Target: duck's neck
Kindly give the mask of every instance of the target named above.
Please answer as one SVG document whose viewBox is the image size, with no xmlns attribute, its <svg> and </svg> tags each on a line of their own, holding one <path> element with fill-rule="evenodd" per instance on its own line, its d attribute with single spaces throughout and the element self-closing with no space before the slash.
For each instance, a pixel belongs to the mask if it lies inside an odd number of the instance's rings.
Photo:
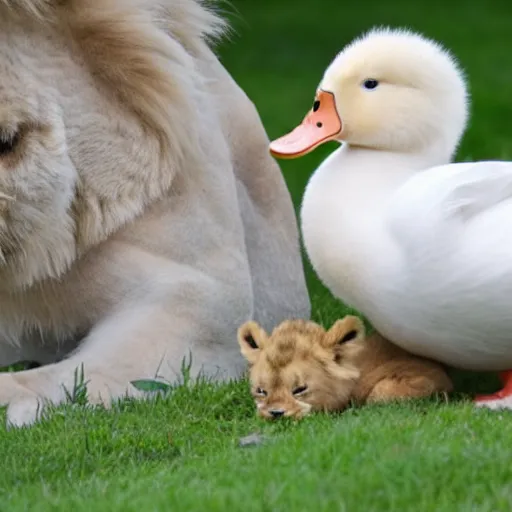
<svg viewBox="0 0 512 512">
<path fill-rule="evenodd" d="M 403 184 L 416 173 L 434 166 L 449 163 L 451 154 L 441 153 L 433 150 L 421 152 L 401 153 L 363 148 L 344 145 L 333 155 L 332 165 L 328 165 L 325 174 L 341 185 L 344 184 L 354 195 L 360 205 L 364 203 L 366 208 L 380 208 L 382 202 L 387 202 L 392 194 Z"/>
<path fill-rule="evenodd" d="M 443 155 L 436 151 L 420 153 L 397 153 L 352 147 L 345 144 L 326 159 L 310 179 L 304 197 L 301 214 L 302 231 L 305 247 L 312 264 L 319 276 L 334 294 L 356 307 L 360 307 L 362 301 L 366 302 L 365 291 L 376 288 L 377 282 L 383 280 L 383 275 L 394 270 L 399 257 L 397 250 L 385 226 L 385 211 L 394 192 L 418 171 L 450 161 L 450 155 Z"/>
</svg>

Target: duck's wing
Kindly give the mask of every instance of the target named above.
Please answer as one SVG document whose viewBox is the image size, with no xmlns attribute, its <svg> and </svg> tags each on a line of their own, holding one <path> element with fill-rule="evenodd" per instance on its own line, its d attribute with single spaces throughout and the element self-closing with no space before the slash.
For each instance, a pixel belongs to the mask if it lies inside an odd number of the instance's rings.
<svg viewBox="0 0 512 512">
<path fill-rule="evenodd" d="M 453 363 L 466 361 L 475 366 L 494 363 L 505 354 L 510 359 L 512 343 L 512 194 L 512 162 L 480 162 L 447 165 L 429 169 L 417 175 L 398 190 L 388 208 L 386 221 L 396 248 L 397 260 L 388 288 L 391 297 L 385 307 L 393 306 L 395 316 L 403 315 L 409 325 L 428 339 L 441 339 L 439 350 L 448 352 Z M 434 337 L 429 334 L 434 324 L 438 332 Z"/>
<path fill-rule="evenodd" d="M 428 169 L 419 173 L 406 182 L 393 196 L 387 211 L 387 224 L 396 241 L 405 249 L 421 251 L 428 249 L 440 250 L 440 244 L 444 244 L 445 250 L 457 242 L 459 235 L 483 223 L 490 229 L 500 230 L 512 228 L 512 162 L 494 161 L 481 161 L 483 162 L 449 164 Z M 505 227 L 501 222 L 504 212 L 509 216 Z M 494 226 L 492 220 L 494 211 L 497 217 Z M 434 245 L 427 247 L 429 243 Z"/>
</svg>

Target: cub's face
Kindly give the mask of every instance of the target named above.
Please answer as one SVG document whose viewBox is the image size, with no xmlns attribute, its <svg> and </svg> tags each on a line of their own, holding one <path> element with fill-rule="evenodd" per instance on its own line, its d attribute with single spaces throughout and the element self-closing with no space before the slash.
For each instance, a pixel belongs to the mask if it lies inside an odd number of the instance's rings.
<svg viewBox="0 0 512 512">
<path fill-rule="evenodd" d="M 301 320 L 285 321 L 274 330 L 270 336 L 255 322 L 247 322 L 238 330 L 238 339 L 242 353 L 249 363 L 250 371 L 251 390 L 260 416 L 269 419 L 284 417 L 300 418 L 313 411 L 329 411 L 342 410 L 347 406 L 359 375 L 355 360 L 362 348 L 360 343 L 354 343 L 364 338 L 364 326 L 361 320 L 353 316 L 348 316 L 334 324 L 330 330 L 326 331 L 318 324 Z"/>
</svg>

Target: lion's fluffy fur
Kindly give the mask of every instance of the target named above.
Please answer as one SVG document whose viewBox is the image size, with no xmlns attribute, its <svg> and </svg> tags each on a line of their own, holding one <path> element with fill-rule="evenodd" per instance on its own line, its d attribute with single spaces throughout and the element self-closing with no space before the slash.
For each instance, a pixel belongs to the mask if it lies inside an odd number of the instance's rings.
<svg viewBox="0 0 512 512">
<path fill-rule="evenodd" d="M 309 305 L 299 249 L 297 225 L 290 197 L 276 163 L 268 156 L 268 140 L 255 107 L 218 61 L 208 44 L 227 28 L 223 20 L 201 2 L 194 0 L 0 0 L 0 139 L 18 141 L 14 149 L 0 157 L 0 365 L 27 358 L 51 365 L 18 374 L 0 375 L 0 404 L 9 404 L 8 418 L 15 423 L 31 422 L 41 398 L 58 403 L 65 397 L 62 386 L 71 387 L 75 368 L 84 363 L 91 401 L 135 393 L 129 381 L 156 375 L 175 381 L 184 357 L 192 352 L 193 372 L 230 376 L 239 374 L 241 359 L 231 343 L 239 323 L 253 317 L 269 327 L 290 316 L 308 317 Z"/>
<path fill-rule="evenodd" d="M 0 0 L 0 9 L 5 19 L 14 14 L 60 31 L 66 30 L 73 38 L 94 77 L 102 83 L 128 107 L 138 114 L 147 128 L 159 136 L 162 146 L 173 160 L 188 157 L 198 150 L 197 133 L 193 128 L 194 113 L 193 90 L 200 85 L 201 77 L 194 68 L 195 64 L 193 58 L 205 53 L 207 40 L 220 38 L 227 26 L 223 20 L 199 1 L 181 0 L 77 0 Z"/>
</svg>

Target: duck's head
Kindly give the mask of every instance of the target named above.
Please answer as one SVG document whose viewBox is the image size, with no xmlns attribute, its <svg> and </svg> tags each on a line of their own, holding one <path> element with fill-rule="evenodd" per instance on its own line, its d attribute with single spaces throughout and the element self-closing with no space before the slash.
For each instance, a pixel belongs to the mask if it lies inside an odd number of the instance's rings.
<svg viewBox="0 0 512 512">
<path fill-rule="evenodd" d="M 468 96 L 463 74 L 453 57 L 437 43 L 412 32 L 403 30 L 377 29 L 354 41 L 339 53 L 327 69 L 318 88 L 313 107 L 301 124 L 291 133 L 272 142 L 270 148 L 272 155 L 282 158 L 294 158 L 308 153 L 326 141 L 337 140 L 351 145 L 398 152 L 417 152 L 434 147 L 445 156 L 452 156 L 466 126 L 468 107 Z"/>
</svg>

